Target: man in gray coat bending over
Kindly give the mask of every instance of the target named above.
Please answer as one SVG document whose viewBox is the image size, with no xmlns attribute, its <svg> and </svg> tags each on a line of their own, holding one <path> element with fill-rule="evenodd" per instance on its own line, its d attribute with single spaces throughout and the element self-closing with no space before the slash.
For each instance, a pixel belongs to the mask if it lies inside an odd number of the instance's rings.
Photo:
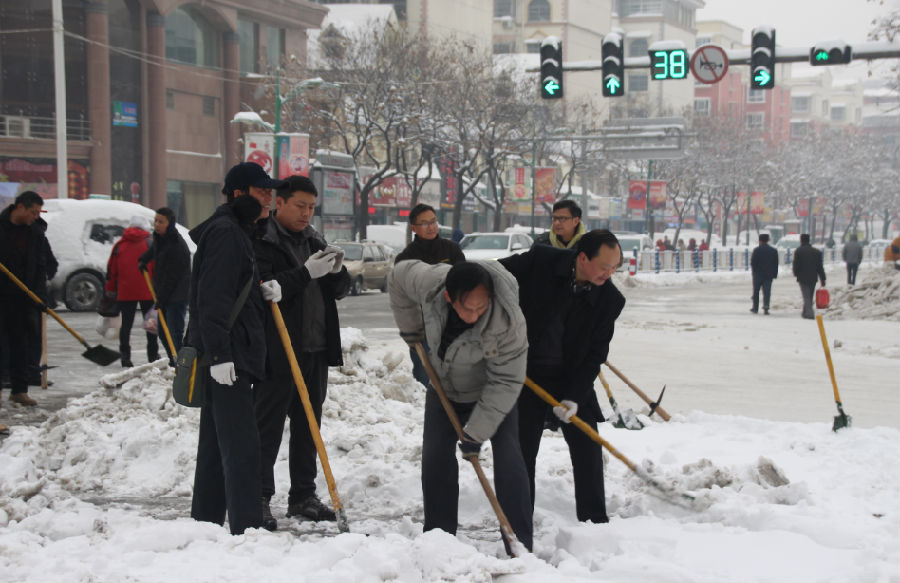
<svg viewBox="0 0 900 583">
<path fill-rule="evenodd" d="M 401 335 L 410 345 L 425 340 L 431 349 L 429 359 L 463 426 L 464 438 L 459 447 L 464 458 L 477 457 L 483 441 L 491 440 L 494 463 L 494 482 L 499 502 L 519 541 L 530 550 L 532 546 L 532 514 L 527 472 L 519 444 L 516 402 L 525 378 L 528 346 L 525 320 L 518 303 L 518 286 L 514 277 L 496 262 L 463 262 L 452 266 L 445 264 L 430 265 L 414 260 L 396 264 L 389 280 L 390 302 Z M 455 451 L 457 436 L 435 390 L 429 386 L 426 393 L 423 439 L 422 478 L 424 509 L 424 530 L 440 529 L 456 534 L 458 501 L 458 467 Z"/>
</svg>

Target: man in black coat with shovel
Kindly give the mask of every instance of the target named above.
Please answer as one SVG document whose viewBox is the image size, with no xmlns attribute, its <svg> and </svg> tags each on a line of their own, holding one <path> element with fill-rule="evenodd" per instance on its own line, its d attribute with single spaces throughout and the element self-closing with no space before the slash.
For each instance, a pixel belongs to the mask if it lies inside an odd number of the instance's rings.
<svg viewBox="0 0 900 583">
<path fill-rule="evenodd" d="M 604 420 L 593 387 L 601 366 L 606 360 L 616 320 L 625 304 L 625 299 L 609 279 L 622 262 L 621 250 L 616 236 L 607 230 L 595 230 L 584 234 L 572 249 L 564 250 L 536 244 L 529 252 L 501 259 L 500 263 L 515 276 L 519 284 L 519 303 L 526 320 L 529 346 L 527 376 L 562 403 L 552 411 L 562 422 L 562 433 L 569 447 L 574 473 L 576 515 L 579 521 L 608 522 L 605 503 L 602 453 L 598 445 L 571 423 L 571 417 L 576 414 L 593 429 Z M 522 390 L 518 401 L 520 442 L 529 476 L 532 507 L 535 499 L 535 478 L 536 460 L 549 406 L 527 387 Z"/>
<path fill-rule="evenodd" d="M 38 222 L 43 204 L 41 196 L 32 191 L 25 191 L 16 197 L 15 201 L 0 214 L 0 262 L 30 290 L 45 302 L 47 297 L 46 275 L 47 271 L 45 248 L 49 247 L 44 231 Z M 12 391 L 9 400 L 27 406 L 34 406 L 38 403 L 28 395 L 28 339 L 32 315 L 38 308 L 28 295 L 7 276 L 0 274 L 0 331 L 7 347 Z"/>
<path fill-rule="evenodd" d="M 328 367 L 343 365 L 339 324 L 336 301 L 346 296 L 350 288 L 350 276 L 342 265 L 343 251 L 327 245 L 325 240 L 310 224 L 317 201 L 317 191 L 310 178 L 292 175 L 276 193 L 276 212 L 260 224 L 253 243 L 262 279 L 278 281 L 283 296 L 279 304 L 309 396 L 317 424 L 321 423 L 322 407 L 326 396 Z M 254 406 L 260 437 L 261 459 L 261 479 L 264 527 L 270 530 L 277 529 L 277 521 L 271 513 L 270 500 L 276 491 L 273 470 L 281 442 L 286 417 L 290 417 L 289 466 L 291 479 L 287 515 L 315 521 L 336 521 L 336 515 L 332 509 L 324 505 L 316 494 L 317 452 L 310 428 L 271 309 L 266 307 L 267 378 L 254 388 Z"/>
</svg>

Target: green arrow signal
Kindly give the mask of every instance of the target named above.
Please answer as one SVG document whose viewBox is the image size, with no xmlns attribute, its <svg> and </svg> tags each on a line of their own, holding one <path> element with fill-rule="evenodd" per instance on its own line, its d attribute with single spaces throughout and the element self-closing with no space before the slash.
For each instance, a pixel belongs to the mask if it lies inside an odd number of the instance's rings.
<svg viewBox="0 0 900 583">
<path fill-rule="evenodd" d="M 560 86 L 555 79 L 550 79 L 544 83 L 544 91 L 549 95 L 555 95 L 556 91 L 560 89 Z"/>
<path fill-rule="evenodd" d="M 815 57 L 816 61 L 828 61 L 829 59 L 829 55 L 827 51 L 821 50 L 820 51 L 816 53 Z"/>
<path fill-rule="evenodd" d="M 621 85 L 619 79 L 615 77 L 611 77 L 606 84 L 608 90 L 611 95 L 615 95 L 618 89 Z"/>
<path fill-rule="evenodd" d="M 767 70 L 763 69 L 758 72 L 754 79 L 758 86 L 764 86 L 769 84 L 771 79 L 771 75 Z"/>
</svg>

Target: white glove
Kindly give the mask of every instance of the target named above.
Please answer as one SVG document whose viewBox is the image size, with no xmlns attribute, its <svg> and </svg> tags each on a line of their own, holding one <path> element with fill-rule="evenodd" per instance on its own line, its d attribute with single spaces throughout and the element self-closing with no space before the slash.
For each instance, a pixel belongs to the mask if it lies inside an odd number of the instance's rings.
<svg viewBox="0 0 900 583">
<path fill-rule="evenodd" d="M 264 300 L 278 303 L 282 298 L 282 293 L 280 285 L 277 280 L 272 280 L 266 281 L 260 284 L 262 295 Z"/>
<path fill-rule="evenodd" d="M 334 265 L 329 273 L 336 274 L 341 271 L 344 254 L 344 250 L 340 247 L 328 245 L 325 250 L 326 253 L 330 252 L 334 252 Z"/>
<path fill-rule="evenodd" d="M 578 408 L 578 404 L 570 400 L 562 400 L 559 406 L 553 407 L 553 412 L 563 423 L 571 423 L 571 417 L 577 413 Z"/>
<path fill-rule="evenodd" d="M 327 274 L 332 270 L 335 259 L 334 253 L 329 253 L 323 250 L 315 253 L 310 256 L 304 264 L 309 274 L 311 279 L 317 279 Z"/>
<path fill-rule="evenodd" d="M 229 386 L 233 385 L 237 377 L 233 362 L 226 362 L 210 366 L 210 376 L 219 384 Z"/>
</svg>

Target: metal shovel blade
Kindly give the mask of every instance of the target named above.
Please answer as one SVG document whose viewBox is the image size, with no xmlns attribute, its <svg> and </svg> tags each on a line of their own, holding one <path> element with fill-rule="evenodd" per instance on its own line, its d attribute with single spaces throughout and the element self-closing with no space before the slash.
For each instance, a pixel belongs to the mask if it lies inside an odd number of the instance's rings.
<svg viewBox="0 0 900 583">
<path fill-rule="evenodd" d="M 336 520 L 338 528 L 340 533 L 346 533 L 350 532 L 349 523 L 347 518 L 343 507 L 337 509 L 336 514 Z"/>
<path fill-rule="evenodd" d="M 639 430 L 644 428 L 644 426 L 638 418 L 632 409 L 627 409 L 627 410 L 619 412 L 618 419 L 613 425 L 614 427 L 621 428 L 625 428 L 631 430 Z"/>
<path fill-rule="evenodd" d="M 119 360 L 121 356 L 119 352 L 106 348 L 101 345 L 90 347 L 81 355 L 85 358 L 101 366 L 107 366 Z"/>
<path fill-rule="evenodd" d="M 843 410 L 841 403 L 837 402 L 838 411 L 840 415 L 834 416 L 833 431 L 836 432 L 840 429 L 850 427 L 852 423 L 852 417 L 846 414 Z"/>
</svg>

